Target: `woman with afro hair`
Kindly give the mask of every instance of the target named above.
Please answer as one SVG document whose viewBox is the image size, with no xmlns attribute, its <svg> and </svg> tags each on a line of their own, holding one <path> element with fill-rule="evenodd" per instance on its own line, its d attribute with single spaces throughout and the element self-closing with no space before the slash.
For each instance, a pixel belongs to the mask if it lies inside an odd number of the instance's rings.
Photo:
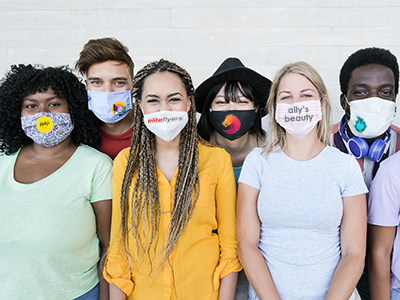
<svg viewBox="0 0 400 300">
<path fill-rule="evenodd" d="M 0 299 L 100 299 L 108 299 L 108 286 L 104 279 L 99 279 L 101 268 L 100 259 L 108 248 L 111 211 L 111 175 L 112 161 L 105 155 L 92 148 L 100 144 L 99 122 L 87 106 L 87 95 L 85 87 L 67 67 L 46 68 L 29 65 L 12 66 L 10 71 L 0 83 L 0 262 L 1 276 Z"/>
</svg>

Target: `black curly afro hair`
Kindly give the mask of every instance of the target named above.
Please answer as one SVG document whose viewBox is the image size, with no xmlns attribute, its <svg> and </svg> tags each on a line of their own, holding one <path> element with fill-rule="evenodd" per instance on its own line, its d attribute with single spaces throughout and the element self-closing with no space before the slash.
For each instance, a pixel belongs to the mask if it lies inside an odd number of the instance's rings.
<svg viewBox="0 0 400 300">
<path fill-rule="evenodd" d="M 101 141 L 100 128 L 101 123 L 88 108 L 88 100 L 86 88 L 67 66 L 53 67 L 47 67 L 27 65 L 11 65 L 11 69 L 0 82 L 0 152 L 9 155 L 16 152 L 23 146 L 33 142 L 23 131 L 21 125 L 21 110 L 22 100 L 30 94 L 34 94 L 38 92 L 46 92 L 48 88 L 52 88 L 59 99 L 66 99 L 74 128 L 71 134 L 72 142 L 76 145 L 85 144 L 92 147 L 98 147 Z"/>
<path fill-rule="evenodd" d="M 359 50 L 352 54 L 348 58 L 340 70 L 340 74 L 339 78 L 340 82 L 340 89 L 343 94 L 346 95 L 348 90 L 348 84 L 351 78 L 353 70 L 359 67 L 368 65 L 373 64 L 377 64 L 385 66 L 389 68 L 393 71 L 395 82 L 395 93 L 397 96 L 399 85 L 399 68 L 397 60 L 395 56 L 388 50 L 380 48 L 373 47 Z"/>
</svg>

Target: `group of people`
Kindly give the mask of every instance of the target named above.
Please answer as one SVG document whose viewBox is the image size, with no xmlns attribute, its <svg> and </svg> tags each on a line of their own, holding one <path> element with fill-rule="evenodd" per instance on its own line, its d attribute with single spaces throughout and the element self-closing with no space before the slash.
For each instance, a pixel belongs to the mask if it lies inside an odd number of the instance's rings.
<svg viewBox="0 0 400 300">
<path fill-rule="evenodd" d="M 395 234 L 400 220 L 400 156 L 399 128 L 392 124 L 395 115 L 400 71 L 396 58 L 389 50 L 374 48 L 361 49 L 349 56 L 340 72 L 341 105 L 345 113 L 340 123 L 331 125 L 331 107 L 326 86 L 317 71 L 305 62 L 290 63 L 280 69 L 272 81 L 246 66 L 237 58 L 227 58 L 208 79 L 195 88 L 188 72 L 173 62 L 162 59 L 149 63 L 134 75 L 134 64 L 125 45 L 113 38 L 92 39 L 85 44 L 75 65 L 76 70 L 84 77 L 84 84 L 67 66 L 53 67 L 14 65 L 0 83 L 0 241 L 1 299 L 183 299 L 210 300 L 273 299 L 292 300 L 353 299 L 356 286 L 363 300 L 400 299 L 400 238 Z M 269 114 L 268 132 L 262 125 L 262 118 Z"/>
</svg>

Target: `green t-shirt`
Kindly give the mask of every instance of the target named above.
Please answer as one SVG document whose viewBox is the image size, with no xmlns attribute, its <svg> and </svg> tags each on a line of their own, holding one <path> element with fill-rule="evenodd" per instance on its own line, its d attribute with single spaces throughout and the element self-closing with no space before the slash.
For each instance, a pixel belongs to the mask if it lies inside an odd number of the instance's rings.
<svg viewBox="0 0 400 300">
<path fill-rule="evenodd" d="M 19 152 L 9 156 L 0 155 L 0 290 L 0 299 L 73 299 L 85 293 L 98 283 L 97 266 L 99 259 L 99 241 L 96 234 L 95 216 L 91 203 L 112 198 L 112 162 L 109 157 L 88 146 L 80 146 L 64 165 L 46 178 L 31 184 L 21 184 L 14 180 L 14 165 Z"/>
</svg>

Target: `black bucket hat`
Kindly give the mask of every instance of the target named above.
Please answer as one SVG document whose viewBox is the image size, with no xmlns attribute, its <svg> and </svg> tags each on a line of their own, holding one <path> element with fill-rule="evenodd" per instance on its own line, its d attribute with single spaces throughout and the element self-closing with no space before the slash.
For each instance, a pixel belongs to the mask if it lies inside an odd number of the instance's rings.
<svg viewBox="0 0 400 300">
<path fill-rule="evenodd" d="M 237 81 L 249 84 L 256 94 L 256 96 L 261 102 L 260 108 L 263 113 L 263 117 L 266 113 L 266 109 L 265 109 L 271 85 L 271 81 L 267 78 L 249 68 L 245 67 L 241 61 L 237 58 L 230 57 L 225 60 L 218 68 L 212 76 L 199 85 L 195 92 L 196 112 L 202 113 L 206 98 L 210 90 L 219 83 L 230 81 Z"/>
</svg>

